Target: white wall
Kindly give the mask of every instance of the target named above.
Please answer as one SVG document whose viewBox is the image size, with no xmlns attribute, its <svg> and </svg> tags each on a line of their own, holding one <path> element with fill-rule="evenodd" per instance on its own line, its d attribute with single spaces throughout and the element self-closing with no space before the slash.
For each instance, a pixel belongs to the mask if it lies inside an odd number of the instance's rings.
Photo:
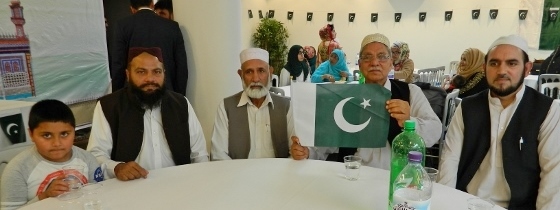
<svg viewBox="0 0 560 210">
<path fill-rule="evenodd" d="M 459 59 L 461 54 L 466 48 L 475 47 L 485 52 L 490 44 L 499 36 L 513 34 L 520 34 L 535 42 L 531 37 L 539 36 L 534 34 L 535 30 L 540 31 L 540 18 L 542 14 L 542 0 L 421 0 L 267 0 L 267 5 L 250 5 L 245 0 L 243 8 L 267 11 L 271 9 L 275 10 L 275 18 L 285 24 L 290 34 L 289 44 L 310 45 L 317 46 L 320 41 L 317 31 L 327 23 L 326 18 L 328 12 L 333 12 L 335 16 L 333 22 L 338 35 L 337 39 L 341 44 L 351 63 L 355 60 L 361 40 L 365 35 L 373 33 L 382 33 L 389 37 L 391 42 L 402 41 L 409 43 L 411 50 L 410 58 L 414 60 L 416 68 L 425 68 L 439 66 L 448 66 L 450 61 Z M 550 51 L 529 50 L 530 58 L 544 59 L 552 52 Z M 528 17 L 524 22 L 518 19 L 518 9 L 529 9 Z M 478 20 L 472 20 L 470 11 L 474 9 L 481 9 L 481 14 Z M 489 9 L 499 9 L 498 17 L 494 20 L 489 19 Z M 451 21 L 444 21 L 444 11 L 453 10 L 453 16 Z M 370 23 L 370 16 L 372 12 L 379 13 L 379 20 L 375 23 Z M 427 12 L 426 22 L 418 22 L 418 12 Z M 255 21 L 242 14 L 243 24 L 254 25 Z M 399 12 L 403 14 L 400 23 L 394 23 L 394 12 Z M 348 13 L 356 13 L 355 23 L 348 23 Z M 309 22 L 305 20 L 306 12 L 314 12 L 313 21 Z M 294 18 L 290 21 L 286 19 L 287 11 L 294 11 Z M 535 47 L 539 44 L 530 43 Z"/>
<path fill-rule="evenodd" d="M 204 131 L 206 139 L 209 146 L 214 119 L 218 104 L 223 98 L 241 90 L 242 86 L 236 71 L 239 67 L 239 53 L 241 49 L 241 22 L 240 17 L 241 5 L 240 1 L 224 0 L 206 0 L 202 1 L 174 1 L 174 18 L 181 26 L 186 47 L 188 61 L 189 73 L 187 96 L 193 106 Z"/>
</svg>

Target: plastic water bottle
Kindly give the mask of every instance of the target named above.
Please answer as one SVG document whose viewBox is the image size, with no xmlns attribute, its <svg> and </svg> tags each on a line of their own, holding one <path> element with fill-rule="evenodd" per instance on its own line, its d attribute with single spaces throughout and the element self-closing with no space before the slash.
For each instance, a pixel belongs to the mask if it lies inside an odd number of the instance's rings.
<svg viewBox="0 0 560 210">
<path fill-rule="evenodd" d="M 423 154 L 417 151 L 411 151 L 408 155 L 408 164 L 397 177 L 392 185 L 394 190 L 392 208 L 394 210 L 405 210 L 409 209 L 422 210 L 429 210 L 431 205 L 432 186 L 433 184 L 429 176 L 422 165 Z"/>
<path fill-rule="evenodd" d="M 394 79 L 394 75 L 395 73 L 394 69 L 391 69 L 389 73 L 388 74 L 388 79 Z"/>
<path fill-rule="evenodd" d="M 390 173 L 389 192 L 389 204 L 393 203 L 393 184 L 399 174 L 408 163 L 408 153 L 411 151 L 417 151 L 421 153 L 423 159 L 425 156 L 425 152 L 426 148 L 424 140 L 415 131 L 415 122 L 411 120 L 407 120 L 404 124 L 404 128 L 403 132 L 396 136 L 392 142 L 391 165 Z M 389 210 L 393 207 L 389 205 Z M 424 165 L 424 161 L 422 161 L 422 165 Z"/>
</svg>

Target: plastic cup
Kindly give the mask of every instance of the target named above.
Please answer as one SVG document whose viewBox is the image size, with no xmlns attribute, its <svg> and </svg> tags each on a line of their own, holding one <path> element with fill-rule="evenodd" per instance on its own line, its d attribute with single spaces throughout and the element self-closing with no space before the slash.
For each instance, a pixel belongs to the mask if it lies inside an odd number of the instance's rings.
<svg viewBox="0 0 560 210">
<path fill-rule="evenodd" d="M 424 168 L 429 176 L 431 181 L 434 183 L 438 182 L 437 181 L 437 177 L 439 172 L 438 169 L 437 169 L 430 167 L 424 167 Z"/>
</svg>

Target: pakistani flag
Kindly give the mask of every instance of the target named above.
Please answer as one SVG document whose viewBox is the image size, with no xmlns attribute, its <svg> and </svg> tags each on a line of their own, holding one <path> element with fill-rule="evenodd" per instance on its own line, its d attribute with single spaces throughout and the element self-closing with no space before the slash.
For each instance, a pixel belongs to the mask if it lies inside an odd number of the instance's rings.
<svg viewBox="0 0 560 210">
<path fill-rule="evenodd" d="M 23 119 L 21 114 L 14 114 L 16 115 L 12 115 L 1 117 L 0 118 L 0 126 L 3 132 L 8 139 L 13 144 L 21 143 L 26 141 L 25 128 L 24 124 L 23 123 Z"/>
<path fill-rule="evenodd" d="M 303 146 L 332 147 L 380 148 L 385 146 L 387 141 L 389 122 L 389 114 L 385 107 L 386 101 L 390 99 L 391 94 L 390 91 L 383 87 L 375 84 L 323 84 L 301 83 L 292 83 L 291 91 L 295 131 Z"/>
</svg>

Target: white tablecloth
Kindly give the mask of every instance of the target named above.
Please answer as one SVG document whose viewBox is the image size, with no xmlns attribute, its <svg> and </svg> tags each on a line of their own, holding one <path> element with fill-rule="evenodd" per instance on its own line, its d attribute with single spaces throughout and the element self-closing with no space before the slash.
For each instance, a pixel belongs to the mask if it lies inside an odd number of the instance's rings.
<svg viewBox="0 0 560 210">
<path fill-rule="evenodd" d="M 173 167 L 150 171 L 148 178 L 124 182 L 113 179 L 104 181 L 103 192 L 100 199 L 105 209 L 116 210 L 128 209 L 143 210 L 204 209 L 264 210 L 283 210 L 304 209 L 339 210 L 343 209 L 354 210 L 366 209 L 385 210 L 388 205 L 388 193 L 389 171 L 362 166 L 360 179 L 356 181 L 348 181 L 343 176 L 345 168 L 342 163 L 313 160 L 306 160 L 298 161 L 290 159 L 251 159 L 202 163 Z M 467 199 L 473 196 L 443 185 L 434 184 L 431 210 L 467 209 Z M 49 198 L 21 209 L 59 209 L 61 202 L 54 198 Z M 494 209 L 503 209 L 498 206 Z"/>
<path fill-rule="evenodd" d="M 528 75 L 528 76 L 524 78 L 524 83 L 525 85 L 530 87 L 538 91 L 538 75 Z"/>
</svg>

